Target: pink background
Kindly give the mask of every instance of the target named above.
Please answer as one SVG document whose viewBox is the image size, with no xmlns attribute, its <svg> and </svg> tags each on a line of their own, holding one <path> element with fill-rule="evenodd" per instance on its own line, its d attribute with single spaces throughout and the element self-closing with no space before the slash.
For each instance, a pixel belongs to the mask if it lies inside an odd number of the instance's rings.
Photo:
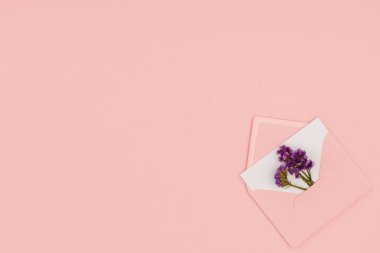
<svg viewBox="0 0 380 253">
<path fill-rule="evenodd" d="M 40 253 L 63 252 L 163 252 L 167 253 L 276 252 L 380 252 L 380 189 L 379 149 L 380 133 L 380 2 L 375 0 L 337 1 L 257 1 L 239 0 L 217 1 L 206 0 L 186 1 L 15 1 L 0 1 L 0 252 L 36 252 Z M 308 122 L 318 115 L 351 154 L 372 182 L 374 189 L 312 238 L 295 250 L 291 250 L 249 197 L 239 176 L 246 162 L 250 125 L 253 114 Z"/>
</svg>

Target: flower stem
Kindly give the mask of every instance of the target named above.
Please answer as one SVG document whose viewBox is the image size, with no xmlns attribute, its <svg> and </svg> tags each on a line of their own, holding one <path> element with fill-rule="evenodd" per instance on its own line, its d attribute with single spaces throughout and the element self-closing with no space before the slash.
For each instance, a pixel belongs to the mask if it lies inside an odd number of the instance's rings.
<svg viewBox="0 0 380 253">
<path fill-rule="evenodd" d="M 310 181 L 311 179 L 311 177 L 306 173 L 302 171 L 303 172 L 300 172 L 301 175 L 305 177 L 306 180 Z"/>
<path fill-rule="evenodd" d="M 309 186 L 313 185 L 312 184 L 311 182 L 306 175 L 304 175 L 301 171 L 300 175 L 301 179 Z"/>
<path fill-rule="evenodd" d="M 312 178 L 311 173 L 309 169 L 306 170 L 308 175 L 309 175 L 310 180 L 312 181 Z"/>
<path fill-rule="evenodd" d="M 295 185 L 294 185 L 290 183 L 289 182 L 289 186 L 291 186 L 305 191 L 306 190 L 308 189 Z"/>
<path fill-rule="evenodd" d="M 312 179 L 311 174 L 309 170 L 307 170 L 306 174 L 305 172 L 301 172 L 300 175 L 302 179 L 309 187 L 313 185 L 314 183 L 314 181 Z"/>
</svg>

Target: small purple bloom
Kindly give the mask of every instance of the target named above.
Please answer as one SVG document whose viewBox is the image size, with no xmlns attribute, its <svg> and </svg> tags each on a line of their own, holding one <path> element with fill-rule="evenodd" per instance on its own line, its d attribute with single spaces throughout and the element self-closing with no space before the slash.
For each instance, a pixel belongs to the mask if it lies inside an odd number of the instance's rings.
<svg viewBox="0 0 380 253">
<path fill-rule="evenodd" d="M 278 157 L 279 157 L 279 161 L 284 162 L 282 161 L 286 161 L 292 158 L 291 157 L 291 156 L 293 152 L 293 150 L 289 147 L 285 145 L 281 145 L 277 151 Z"/>
<path fill-rule="evenodd" d="M 287 174 L 287 170 L 285 166 L 283 165 L 281 165 L 277 170 L 274 177 L 276 185 L 280 187 L 284 187 L 288 185 Z"/>
<path fill-rule="evenodd" d="M 309 170 L 314 166 L 314 162 L 312 160 L 308 160 L 305 165 L 305 168 Z"/>
<path fill-rule="evenodd" d="M 290 184 L 287 178 L 287 173 L 295 176 L 295 178 L 302 178 L 309 186 L 314 183 L 311 178 L 310 169 L 314 166 L 314 162 L 307 157 L 306 151 L 301 149 L 297 149 L 293 151 L 290 147 L 285 145 L 281 145 L 277 150 L 278 160 L 283 163 L 277 170 L 275 174 L 275 183 L 280 187 L 289 186 Z"/>
</svg>

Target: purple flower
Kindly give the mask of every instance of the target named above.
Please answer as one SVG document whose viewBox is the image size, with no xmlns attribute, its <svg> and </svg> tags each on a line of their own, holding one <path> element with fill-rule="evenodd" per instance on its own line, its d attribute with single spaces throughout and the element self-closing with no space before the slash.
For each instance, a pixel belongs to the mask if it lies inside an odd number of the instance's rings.
<svg viewBox="0 0 380 253">
<path fill-rule="evenodd" d="M 286 169 L 285 165 L 281 165 L 277 170 L 274 176 L 275 181 L 276 185 L 280 187 L 284 187 L 288 185 L 289 185 L 289 183 L 287 177 L 287 167 Z"/>
<path fill-rule="evenodd" d="M 297 178 L 298 178 L 300 177 L 300 173 L 305 170 L 310 170 L 313 166 L 314 165 L 313 161 L 309 160 L 306 154 L 306 151 L 302 150 L 303 149 L 298 149 L 294 151 L 289 147 L 285 145 L 281 145 L 278 150 L 277 152 L 279 161 L 283 162 L 286 166 L 288 168 L 288 172 L 292 175 L 293 175 Z"/>
<path fill-rule="evenodd" d="M 284 162 L 282 161 L 287 161 L 291 159 L 291 156 L 293 152 L 293 150 L 289 147 L 285 145 L 281 145 L 277 151 L 279 161 Z"/>
<path fill-rule="evenodd" d="M 314 166 L 314 162 L 312 160 L 308 160 L 305 165 L 305 167 L 308 171 L 309 170 Z"/>
<path fill-rule="evenodd" d="M 287 173 L 295 176 L 295 178 L 303 178 L 301 179 L 310 186 L 314 184 L 314 182 L 311 177 L 310 170 L 314 165 L 313 161 L 309 159 L 305 151 L 301 149 L 297 149 L 293 151 L 290 147 L 285 145 L 281 145 L 277 151 L 278 159 L 282 164 L 277 170 L 274 177 L 276 185 L 280 187 L 289 186 L 294 186 L 288 181 L 287 177 Z"/>
</svg>

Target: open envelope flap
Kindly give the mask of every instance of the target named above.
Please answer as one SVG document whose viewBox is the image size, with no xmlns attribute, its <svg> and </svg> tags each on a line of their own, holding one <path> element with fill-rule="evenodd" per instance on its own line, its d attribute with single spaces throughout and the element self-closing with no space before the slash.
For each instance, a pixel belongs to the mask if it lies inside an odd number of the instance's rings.
<svg viewBox="0 0 380 253">
<path fill-rule="evenodd" d="M 312 187 L 295 197 L 292 227 L 290 242 L 293 246 L 297 245 L 307 238 L 332 219 L 359 198 L 372 187 L 361 171 L 334 137 L 329 132 L 325 139 L 322 156 L 320 172 L 321 178 Z"/>
<path fill-rule="evenodd" d="M 254 117 L 252 124 L 250 144 L 249 153 L 247 161 L 247 167 L 251 166 L 251 165 L 259 160 L 299 130 L 306 125 L 306 123 L 293 121 L 275 119 L 260 117 Z"/>
</svg>

